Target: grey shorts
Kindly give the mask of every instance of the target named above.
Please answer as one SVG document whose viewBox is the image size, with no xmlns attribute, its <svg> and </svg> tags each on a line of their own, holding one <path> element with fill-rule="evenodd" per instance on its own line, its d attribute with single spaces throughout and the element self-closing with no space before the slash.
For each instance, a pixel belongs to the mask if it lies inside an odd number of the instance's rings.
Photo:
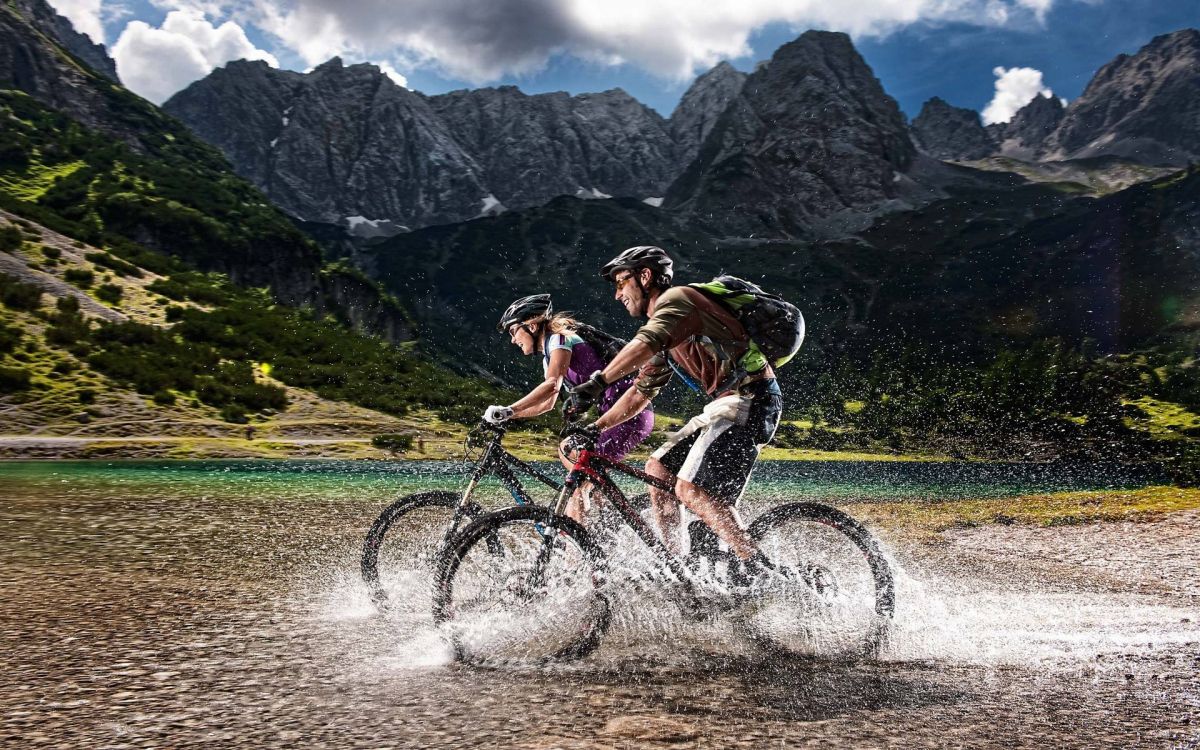
<svg viewBox="0 0 1200 750">
<path fill-rule="evenodd" d="M 776 380 L 770 379 L 750 384 L 742 389 L 742 402 L 723 405 L 716 401 L 710 406 L 726 406 L 715 410 L 705 418 L 694 419 L 673 435 L 653 455 L 678 478 L 696 485 L 728 505 L 735 505 L 742 495 L 762 447 L 773 438 L 782 414 L 782 397 Z"/>
</svg>

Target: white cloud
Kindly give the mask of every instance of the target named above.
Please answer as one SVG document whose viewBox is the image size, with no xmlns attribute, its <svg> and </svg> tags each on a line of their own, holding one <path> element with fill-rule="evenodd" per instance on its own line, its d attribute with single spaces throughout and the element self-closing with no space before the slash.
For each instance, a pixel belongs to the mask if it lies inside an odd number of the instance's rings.
<svg viewBox="0 0 1200 750">
<path fill-rule="evenodd" d="M 125 28 L 112 51 L 121 79 L 127 87 L 155 103 L 160 103 L 192 82 L 206 75 L 214 68 L 232 60 L 243 59 L 264 60 L 276 68 L 279 62 L 268 52 L 257 48 L 250 42 L 241 26 L 230 21 L 214 27 L 200 12 L 193 10 L 174 10 L 167 14 L 161 28 L 154 28 L 141 21 L 132 21 Z"/>
<path fill-rule="evenodd" d="M 398 85 L 405 88 L 409 87 L 406 76 L 398 72 L 390 62 L 384 61 L 383 62 L 375 63 L 385 75 Z"/>
<path fill-rule="evenodd" d="M 1030 102 L 1036 96 L 1053 96 L 1052 90 L 1044 86 L 1042 72 L 1032 68 L 1011 68 L 997 67 L 992 71 L 996 76 L 994 97 L 981 113 L 984 124 L 1008 122 L 1016 112 Z"/>
<path fill-rule="evenodd" d="M 1018 5 L 1029 9 L 1034 13 L 1039 22 L 1044 20 L 1045 16 L 1052 6 L 1055 0 L 1017 0 Z"/>
<path fill-rule="evenodd" d="M 75 30 L 90 37 L 93 42 L 100 44 L 106 43 L 101 16 L 101 0 L 50 0 L 50 4 L 56 12 L 70 20 Z"/>
<path fill-rule="evenodd" d="M 352 59 L 395 59 L 411 65 L 433 65 L 454 78 L 480 83 L 536 71 L 557 53 L 605 64 L 631 63 L 665 78 L 684 79 L 722 59 L 749 55 L 748 39 L 755 30 L 772 23 L 785 23 L 797 30 L 816 28 L 843 31 L 856 35 L 882 35 L 914 22 L 962 22 L 977 25 L 1004 25 L 1029 22 L 1042 16 L 1055 0 L 859 0 L 834 4 L 825 0 L 555 0 L 355 0 L 235 0 L 244 3 L 242 16 L 276 37 L 311 66 L 337 55 Z M 204 2 L 200 0 L 158 0 L 162 2 Z"/>
</svg>

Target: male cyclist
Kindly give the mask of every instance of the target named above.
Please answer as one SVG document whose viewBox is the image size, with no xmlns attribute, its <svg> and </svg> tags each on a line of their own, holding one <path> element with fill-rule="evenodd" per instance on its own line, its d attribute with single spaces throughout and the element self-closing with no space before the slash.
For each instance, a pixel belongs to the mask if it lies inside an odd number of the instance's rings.
<svg viewBox="0 0 1200 750">
<path fill-rule="evenodd" d="M 602 268 L 600 275 L 615 284 L 615 297 L 632 316 L 650 319 L 606 367 L 572 390 L 568 407 L 583 412 L 615 381 L 637 370 L 636 384 L 585 430 L 592 437 L 643 411 L 675 372 L 712 398 L 710 404 L 654 453 L 646 465 L 647 473 L 673 483 L 676 495 L 744 561 L 742 571 L 734 571 L 735 578 L 763 574 L 770 564 L 747 534 L 736 508 L 762 446 L 772 440 L 782 412 L 782 396 L 772 368 L 760 357 L 743 359 L 749 350 L 749 338 L 740 322 L 719 303 L 690 286 L 672 286 L 673 261 L 663 249 L 652 246 L 639 246 L 626 249 Z M 679 507 L 668 493 L 652 489 L 651 496 L 664 541 L 673 552 L 679 552 Z"/>
<path fill-rule="evenodd" d="M 502 314 L 496 329 L 508 334 L 512 343 L 526 356 L 541 354 L 544 379 L 526 395 L 509 406 L 495 405 L 488 407 L 483 416 L 485 421 L 496 424 L 512 419 L 534 418 L 553 409 L 564 382 L 572 386 L 585 382 L 590 374 L 605 367 L 605 359 L 597 346 L 584 340 L 579 331 L 589 329 L 566 313 L 553 313 L 550 294 L 539 294 L 521 298 L 513 302 Z M 601 432 L 596 443 L 598 453 L 618 461 L 648 437 L 653 427 L 653 412 L 648 409 L 635 417 Z M 633 378 L 628 378 L 605 386 L 598 397 L 601 411 L 606 411 L 632 386 Z M 588 509 L 586 495 L 578 493 L 568 504 L 567 515 L 582 524 Z M 573 465 L 563 457 L 564 464 L 568 469 Z"/>
</svg>

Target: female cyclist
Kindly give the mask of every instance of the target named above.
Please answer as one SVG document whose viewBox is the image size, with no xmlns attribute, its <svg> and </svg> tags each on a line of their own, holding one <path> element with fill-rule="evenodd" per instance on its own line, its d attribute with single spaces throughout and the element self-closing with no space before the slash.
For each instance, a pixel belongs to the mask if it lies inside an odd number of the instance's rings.
<svg viewBox="0 0 1200 750">
<path fill-rule="evenodd" d="M 604 369 L 607 363 L 598 345 L 584 340 L 580 333 L 585 327 L 566 313 L 553 314 L 550 294 L 538 294 L 517 299 L 505 310 L 497 326 L 525 356 L 542 355 L 544 380 L 523 397 L 509 406 L 493 405 L 485 409 L 484 420 L 497 425 L 510 419 L 532 418 L 552 410 L 564 383 L 572 387 L 588 380 L 594 372 Z M 596 452 L 618 461 L 650 435 L 653 425 L 653 413 L 648 409 L 633 418 L 601 433 L 596 442 Z M 601 413 L 606 412 L 634 382 L 631 375 L 608 386 L 597 405 Z M 588 509 L 588 498 L 577 493 L 568 504 L 567 515 L 582 524 Z M 573 464 L 561 455 L 560 459 L 569 470 Z"/>
</svg>

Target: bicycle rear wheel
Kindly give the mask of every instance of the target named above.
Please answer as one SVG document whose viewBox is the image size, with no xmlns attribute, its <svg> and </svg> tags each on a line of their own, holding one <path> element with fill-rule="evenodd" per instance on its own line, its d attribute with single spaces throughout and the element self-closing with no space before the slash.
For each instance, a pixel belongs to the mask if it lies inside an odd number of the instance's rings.
<svg viewBox="0 0 1200 750">
<path fill-rule="evenodd" d="M 428 593 L 432 584 L 437 556 L 459 500 L 458 494 L 448 491 L 427 491 L 401 497 L 385 509 L 372 525 L 364 540 L 361 561 L 362 575 L 374 603 L 381 608 L 426 611 Z M 483 510 L 473 502 L 466 510 L 468 520 L 479 516 Z"/>
<path fill-rule="evenodd" d="M 608 600 L 600 590 L 603 584 L 603 555 L 584 529 L 573 520 L 536 506 L 518 506 L 484 515 L 459 531 L 439 563 L 434 590 L 433 621 L 445 627 L 457 660 L 474 664 L 531 663 L 583 657 L 598 646 L 611 618 Z M 498 544 L 503 553 L 495 554 L 492 546 Z"/>
<path fill-rule="evenodd" d="M 796 503 L 775 507 L 754 521 L 748 532 L 777 568 L 743 613 L 746 630 L 759 645 L 775 651 L 827 657 L 877 655 L 883 644 L 895 606 L 895 592 L 891 568 L 877 541 L 863 525 L 844 512 L 818 503 Z"/>
</svg>

